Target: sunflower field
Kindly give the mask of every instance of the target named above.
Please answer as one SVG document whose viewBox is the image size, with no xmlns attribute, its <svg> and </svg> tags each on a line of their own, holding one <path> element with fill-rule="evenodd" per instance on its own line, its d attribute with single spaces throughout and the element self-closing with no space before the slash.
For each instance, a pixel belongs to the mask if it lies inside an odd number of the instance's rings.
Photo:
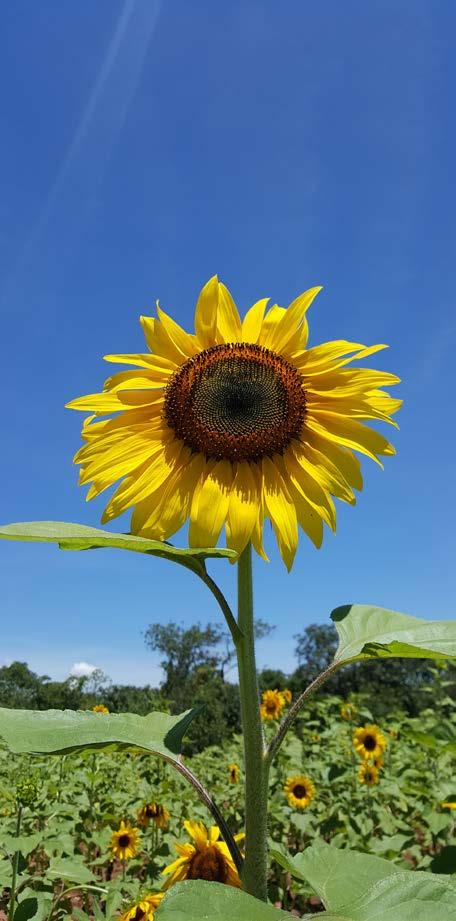
<svg viewBox="0 0 456 921">
<path fill-rule="evenodd" d="M 169 765 L 144 752 L 84 751 L 49 757 L 13 755 L 3 747 L 0 752 L 0 884 L 4 893 L 0 904 L 6 918 L 12 875 L 16 871 L 17 919 L 124 919 L 130 921 L 153 917 L 165 889 L 186 878 L 220 879 L 220 869 L 234 888 L 239 885 L 237 871 L 213 821 L 193 789 Z M 438 704 L 413 719 L 393 709 L 380 725 L 361 699 L 342 700 L 328 696 L 303 708 L 272 769 L 268 826 L 273 844 L 269 888 L 271 902 L 297 917 L 323 911 L 321 885 L 317 877 L 308 882 L 286 854 L 334 846 L 341 855 L 350 850 L 390 861 L 393 869 L 415 869 L 440 876 L 456 873 L 456 708 L 444 667 L 434 669 L 440 693 Z M 244 823 L 242 738 L 236 737 L 222 748 L 209 748 L 185 761 L 223 808 L 233 834 L 242 838 Z M 263 694 L 265 735 L 272 735 L 278 718 L 291 703 L 290 695 L 271 689 Z M 97 721 L 109 718 L 105 708 L 98 706 Z"/>
</svg>

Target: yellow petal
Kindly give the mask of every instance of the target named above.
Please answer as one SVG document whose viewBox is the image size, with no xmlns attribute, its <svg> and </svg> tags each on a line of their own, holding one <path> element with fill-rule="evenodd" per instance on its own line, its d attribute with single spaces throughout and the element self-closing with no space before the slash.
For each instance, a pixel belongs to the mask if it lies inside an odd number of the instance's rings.
<svg viewBox="0 0 456 921">
<path fill-rule="evenodd" d="M 329 494 L 298 462 L 293 451 L 287 450 L 284 455 L 284 462 L 288 475 L 294 486 L 307 502 L 334 531 L 336 526 L 336 513 L 334 504 Z"/>
<path fill-rule="evenodd" d="M 189 449 L 184 449 L 175 468 L 166 481 L 150 496 L 145 500 L 137 505 L 132 515 L 131 528 L 132 532 L 152 539 L 165 540 L 181 528 L 189 516 L 193 494 L 205 464 L 205 459 L 203 455 L 197 454 L 192 456 Z"/>
<path fill-rule="evenodd" d="M 94 412 L 101 414 L 120 411 L 124 409 L 124 405 L 116 394 L 108 393 L 97 393 L 86 395 L 75 399 L 65 404 L 65 407 L 77 410 Z"/>
<path fill-rule="evenodd" d="M 297 521 L 295 508 L 290 498 L 283 480 L 281 476 L 277 465 L 269 457 L 264 457 L 262 461 L 263 485 L 263 493 L 266 511 L 271 520 L 276 537 L 280 552 L 288 570 L 291 568 L 298 543 Z"/>
<path fill-rule="evenodd" d="M 332 373 L 335 369 L 339 368 L 355 360 L 360 360 L 388 347 L 387 345 L 379 344 L 363 349 L 356 354 L 346 358 L 333 361 L 324 361 L 312 363 L 306 360 L 307 351 L 300 358 L 294 357 L 293 363 L 300 371 L 303 376 L 309 375 L 313 377 L 319 375 L 324 375 L 328 373 Z"/>
<path fill-rule="evenodd" d="M 210 462 L 202 475 L 193 497 L 190 519 L 189 538 L 189 545 L 193 547 L 215 547 L 227 515 L 233 476 L 232 464 L 228 461 Z"/>
<path fill-rule="evenodd" d="M 337 443 L 358 451 L 373 459 L 379 466 L 383 466 L 376 455 L 391 455 L 395 453 L 393 446 L 378 432 L 352 419 L 341 417 L 334 413 L 317 411 L 314 416 L 308 416 L 306 420 L 306 426 L 315 432 Z"/>
<path fill-rule="evenodd" d="M 143 370 L 137 371 L 130 370 L 117 373 L 106 380 L 104 387 L 110 392 L 117 392 L 120 390 L 127 390 L 163 388 L 168 383 L 169 379 L 173 372 L 171 369 L 161 368 L 157 367 L 148 373 Z"/>
<path fill-rule="evenodd" d="M 230 494 L 226 531 L 227 535 L 227 547 L 241 553 L 245 548 L 250 539 L 258 518 L 259 502 L 258 492 L 254 476 L 251 469 L 251 465 L 244 461 L 238 464 L 234 482 Z"/>
<path fill-rule="evenodd" d="M 309 308 L 317 294 L 321 291 L 321 286 L 317 286 L 304 292 L 295 299 L 289 306 L 285 313 L 279 320 L 276 326 L 272 328 L 270 333 L 264 345 L 274 351 L 282 353 L 286 350 L 290 342 L 305 320 L 305 313 Z"/>
<path fill-rule="evenodd" d="M 102 523 L 111 520 L 133 505 L 146 498 L 165 482 L 168 477 L 174 470 L 183 449 L 183 443 L 171 437 L 168 443 L 162 443 L 152 457 L 145 462 L 135 474 L 126 478 L 115 491 L 102 516 Z"/>
<path fill-rule="evenodd" d="M 356 499 L 346 479 L 341 471 L 333 464 L 331 460 L 323 455 L 308 443 L 302 445 L 294 441 L 289 449 L 294 453 L 297 463 L 325 489 L 330 492 L 338 498 L 350 504 L 356 504 Z"/>
<path fill-rule="evenodd" d="M 290 483 L 290 494 L 295 507 L 298 521 L 301 527 L 312 541 L 317 549 L 321 547 L 323 536 L 323 524 L 320 516 L 313 507 L 309 504 L 304 496 L 298 491 L 293 483 Z"/>
<path fill-rule="evenodd" d="M 356 455 L 353 454 L 351 450 L 336 444 L 327 438 L 308 432 L 306 435 L 306 443 L 309 442 L 322 456 L 327 461 L 334 465 L 340 472 L 350 486 L 360 491 L 363 487 L 363 481 L 360 462 Z"/>
<path fill-rule="evenodd" d="M 252 306 L 247 312 L 242 323 L 241 338 L 243 342 L 250 343 L 256 343 L 259 339 L 266 307 L 270 298 L 263 298 L 252 305 Z"/>
<path fill-rule="evenodd" d="M 195 337 L 188 333 L 159 307 L 157 303 L 157 313 L 160 321 L 166 333 L 184 359 L 186 360 L 194 356 L 198 351 L 198 346 Z"/>
<path fill-rule="evenodd" d="M 204 349 L 208 348 L 216 344 L 216 335 L 217 313 L 219 301 L 219 290 L 218 279 L 215 274 L 203 287 L 198 298 L 195 314 L 195 332 L 200 346 Z"/>
<path fill-rule="evenodd" d="M 207 828 L 201 823 L 190 820 L 185 820 L 183 824 L 188 834 L 196 843 L 198 850 L 204 850 L 208 843 Z"/>
<path fill-rule="evenodd" d="M 111 363 L 129 364 L 150 370 L 154 365 L 155 360 L 158 356 L 151 355 L 147 353 L 141 354 L 137 353 L 135 354 L 109 354 L 104 356 L 104 360 Z"/>
<path fill-rule="evenodd" d="M 219 283 L 218 289 L 219 293 L 217 316 L 217 340 L 226 343 L 241 341 L 241 320 L 235 303 L 228 289 L 223 283 Z"/>
</svg>

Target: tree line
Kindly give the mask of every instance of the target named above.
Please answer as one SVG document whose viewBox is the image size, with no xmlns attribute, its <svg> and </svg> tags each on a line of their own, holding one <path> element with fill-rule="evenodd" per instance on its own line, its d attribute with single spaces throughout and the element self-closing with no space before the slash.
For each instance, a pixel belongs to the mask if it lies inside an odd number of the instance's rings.
<svg viewBox="0 0 456 921">
<path fill-rule="evenodd" d="M 36 674 L 23 661 L 0 667 L 0 706 L 27 709 L 88 709 L 101 702 L 112 712 L 133 712 L 143 715 L 155 709 L 177 713 L 193 705 L 200 705 L 203 711 L 190 726 L 186 752 L 200 751 L 204 746 L 220 744 L 240 729 L 240 715 L 238 687 L 230 678 L 235 676 L 235 657 L 229 636 L 219 624 L 209 623 L 204 626 L 198 623 L 188 627 L 173 621 L 165 625 L 152 623 L 143 634 L 147 647 L 159 655 L 164 678 L 159 687 L 114 684 L 100 670 L 83 677 L 69 677 L 63 681 L 53 681 L 49 676 Z M 435 667 L 427 660 L 379 660 L 348 666 L 336 672 L 318 693 L 337 695 L 345 699 L 352 693 L 360 695 L 378 719 L 395 708 L 414 716 L 429 703 L 429 688 L 435 680 Z M 259 673 L 260 690 L 289 688 L 295 698 L 331 661 L 337 645 L 337 633 L 332 625 L 311 624 L 295 637 L 296 668 L 289 674 L 278 668 L 265 668 Z M 456 680 L 456 667 L 447 665 L 447 693 L 452 697 Z M 257 638 L 262 639 L 274 629 L 261 620 L 256 625 Z"/>
</svg>

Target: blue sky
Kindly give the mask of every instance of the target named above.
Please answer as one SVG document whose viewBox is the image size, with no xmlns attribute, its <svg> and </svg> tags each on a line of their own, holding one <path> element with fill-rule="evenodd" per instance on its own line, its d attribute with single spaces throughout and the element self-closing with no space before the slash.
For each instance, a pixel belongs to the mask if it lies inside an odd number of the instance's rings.
<svg viewBox="0 0 456 921">
<path fill-rule="evenodd" d="M 0 102 L 4 141 L 0 149 L 0 298 L 4 408 L 1 465 L 0 520 L 59 519 L 98 525 L 105 497 L 87 505 L 71 460 L 80 440 L 81 415 L 63 409 L 67 399 L 98 390 L 109 371 L 102 354 L 142 350 L 139 314 L 152 312 L 155 299 L 189 329 L 198 288 L 216 271 L 229 286 L 242 310 L 264 295 L 286 305 L 299 291 L 319 283 L 325 287 L 309 313 L 312 344 L 337 337 L 392 345 L 375 362 L 403 377 L 398 453 L 382 471 L 365 461 L 365 488 L 355 509 L 339 505 L 338 532 L 318 551 L 303 537 L 292 573 L 288 576 L 271 542 L 272 563 L 255 565 L 257 614 L 277 625 L 274 635 L 259 646 L 259 663 L 291 669 L 295 634 L 312 622 L 326 622 L 333 606 L 351 601 L 370 602 L 428 618 L 454 617 L 454 501 L 455 193 L 456 134 L 454 112 L 456 10 L 452 0 L 330 0 L 317 4 L 302 0 L 233 0 L 229 5 L 202 0 L 98 0 L 92 3 L 15 0 L 1 10 Z M 61 678 L 81 659 L 101 667 L 116 681 L 143 683 L 158 679 L 157 658 L 145 649 L 142 633 L 149 622 L 215 620 L 219 615 L 209 595 L 193 576 L 167 563 L 117 551 L 66 555 L 51 546 L 2 543 L 0 551 L 2 625 L 0 663 L 20 657 L 36 670 Z M 211 569 L 232 597 L 235 570 L 221 561 Z M 128 530 L 127 517 L 113 527 Z"/>
</svg>

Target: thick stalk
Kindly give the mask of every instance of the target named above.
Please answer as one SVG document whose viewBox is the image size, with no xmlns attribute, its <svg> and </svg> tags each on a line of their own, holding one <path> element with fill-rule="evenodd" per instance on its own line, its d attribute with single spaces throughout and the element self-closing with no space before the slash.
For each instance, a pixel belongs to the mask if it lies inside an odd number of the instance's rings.
<svg viewBox="0 0 456 921">
<path fill-rule="evenodd" d="M 243 886 L 245 891 L 263 901 L 267 901 L 267 815 L 268 765 L 265 758 L 265 745 L 260 713 L 259 694 L 255 658 L 251 545 L 249 544 L 238 560 L 238 624 L 243 636 L 236 638 L 245 762 L 245 799 L 246 821 L 245 858 L 243 873 Z"/>
</svg>

